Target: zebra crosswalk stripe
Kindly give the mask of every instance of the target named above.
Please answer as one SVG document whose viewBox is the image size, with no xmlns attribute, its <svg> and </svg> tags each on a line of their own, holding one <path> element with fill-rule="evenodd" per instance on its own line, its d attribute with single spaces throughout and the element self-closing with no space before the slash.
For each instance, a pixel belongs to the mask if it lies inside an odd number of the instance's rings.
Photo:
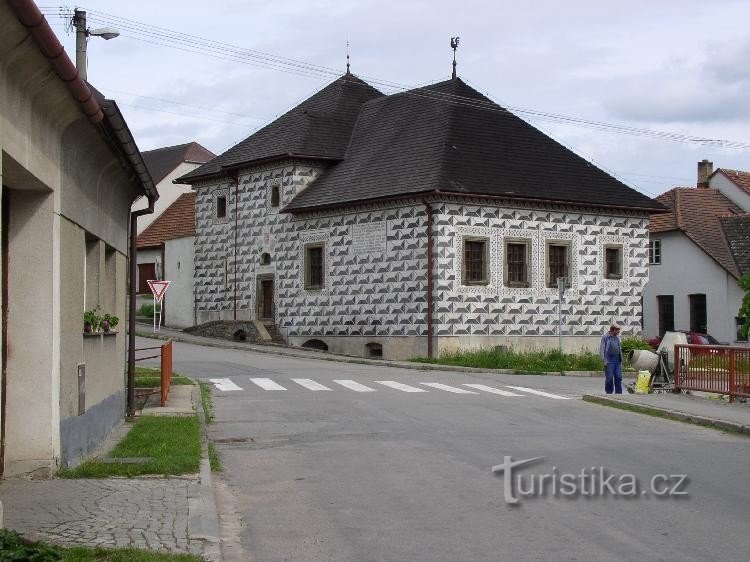
<svg viewBox="0 0 750 562">
<path fill-rule="evenodd" d="M 301 379 L 293 378 L 292 381 L 300 385 L 309 390 L 316 391 L 331 391 L 332 389 L 325 386 L 311 379 Z"/>
<path fill-rule="evenodd" d="M 250 381 L 264 390 L 269 390 L 273 391 L 278 390 L 288 390 L 279 384 L 268 378 L 250 378 Z"/>
<path fill-rule="evenodd" d="M 428 383 L 422 382 L 420 384 L 441 390 L 454 393 L 461 394 L 477 394 L 476 392 L 467 390 L 460 388 L 447 385 L 439 383 Z"/>
<path fill-rule="evenodd" d="M 375 389 L 371 388 L 352 380 L 334 380 L 333 382 L 338 384 L 348 389 L 352 390 L 356 392 L 375 392 Z"/>
<path fill-rule="evenodd" d="M 567 400 L 571 398 L 555 394 L 524 387 L 519 386 L 505 385 L 507 388 L 511 388 L 519 391 L 537 395 L 549 398 Z"/>
<path fill-rule="evenodd" d="M 223 391 L 239 391 L 243 389 L 234 383 L 228 378 L 224 378 L 220 379 L 209 379 L 211 383 L 215 385 L 218 390 Z"/>
<path fill-rule="evenodd" d="M 479 390 L 508 397 L 523 397 L 523 395 L 516 393 L 491 387 L 485 385 L 479 384 L 464 384 L 464 386 L 470 387 Z"/>
<path fill-rule="evenodd" d="M 415 387 L 394 381 L 373 381 L 376 383 L 398 390 L 411 393 L 418 392 L 427 392 L 427 390 L 420 388 Z"/>
</svg>

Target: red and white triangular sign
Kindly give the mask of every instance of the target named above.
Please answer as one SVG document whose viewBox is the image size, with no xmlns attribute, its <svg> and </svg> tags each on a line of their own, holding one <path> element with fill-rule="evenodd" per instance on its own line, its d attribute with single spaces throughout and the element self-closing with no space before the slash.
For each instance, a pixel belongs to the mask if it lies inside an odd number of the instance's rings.
<svg viewBox="0 0 750 562">
<path fill-rule="evenodd" d="M 172 281 L 160 280 L 146 280 L 153 294 L 156 301 L 161 302 L 171 282 Z"/>
</svg>

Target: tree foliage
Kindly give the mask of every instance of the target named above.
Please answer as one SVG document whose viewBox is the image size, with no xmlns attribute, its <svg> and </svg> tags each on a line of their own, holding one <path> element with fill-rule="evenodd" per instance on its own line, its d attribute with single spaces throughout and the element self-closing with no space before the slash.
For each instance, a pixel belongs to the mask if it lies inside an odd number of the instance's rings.
<svg viewBox="0 0 750 562">
<path fill-rule="evenodd" d="M 750 332 L 750 272 L 741 277 L 738 283 L 745 293 L 739 311 L 739 317 L 743 319 L 744 322 L 740 328 L 740 334 L 743 339 L 747 339 Z"/>
</svg>

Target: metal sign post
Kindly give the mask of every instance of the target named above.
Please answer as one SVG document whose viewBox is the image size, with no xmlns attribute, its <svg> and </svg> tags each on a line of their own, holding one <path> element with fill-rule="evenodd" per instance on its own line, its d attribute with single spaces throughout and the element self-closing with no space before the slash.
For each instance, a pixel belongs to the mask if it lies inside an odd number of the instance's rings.
<svg viewBox="0 0 750 562">
<path fill-rule="evenodd" d="M 162 317 L 163 301 L 165 294 L 171 283 L 171 281 L 161 280 L 146 280 L 153 294 L 154 304 L 153 331 L 155 332 L 159 331 L 162 321 Z M 157 304 L 159 304 L 158 311 L 157 308 Z"/>
<path fill-rule="evenodd" d="M 559 352 L 562 353 L 562 328 L 563 324 L 562 319 L 562 305 L 564 301 L 565 285 L 565 277 L 557 277 L 557 286 L 559 295 L 558 304 L 558 340 Z"/>
</svg>

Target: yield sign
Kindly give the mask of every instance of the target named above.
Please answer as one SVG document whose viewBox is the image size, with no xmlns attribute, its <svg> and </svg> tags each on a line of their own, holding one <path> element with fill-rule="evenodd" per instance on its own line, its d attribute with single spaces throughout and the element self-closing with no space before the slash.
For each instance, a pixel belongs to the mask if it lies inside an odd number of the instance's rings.
<svg viewBox="0 0 750 562">
<path fill-rule="evenodd" d="M 160 280 L 146 280 L 153 294 L 156 301 L 161 302 L 171 282 L 172 281 Z"/>
</svg>

